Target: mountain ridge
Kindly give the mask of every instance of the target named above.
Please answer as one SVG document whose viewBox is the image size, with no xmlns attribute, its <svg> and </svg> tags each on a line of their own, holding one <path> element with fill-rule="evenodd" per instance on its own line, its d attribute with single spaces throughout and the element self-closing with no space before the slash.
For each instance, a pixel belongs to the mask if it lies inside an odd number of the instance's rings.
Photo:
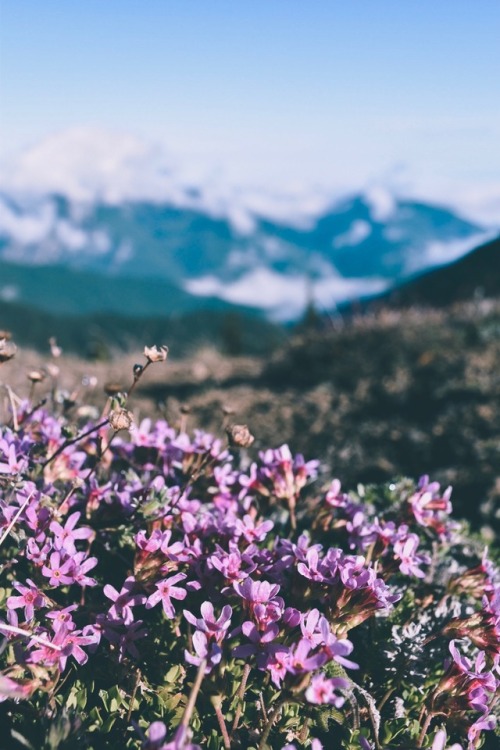
<svg viewBox="0 0 500 750">
<path fill-rule="evenodd" d="M 205 306 L 213 307 L 215 297 L 229 303 L 261 308 L 274 319 L 289 320 L 300 318 L 311 293 L 320 306 L 327 309 L 380 292 L 397 284 L 416 271 L 441 263 L 464 253 L 485 237 L 484 228 L 463 219 L 444 207 L 378 193 L 350 195 L 334 202 L 307 223 L 287 224 L 254 214 L 253 225 L 239 230 L 227 217 L 210 215 L 199 207 L 181 207 L 171 202 L 131 201 L 120 204 L 105 203 L 79 204 L 61 195 L 49 195 L 30 207 L 0 193 L 0 260 L 27 266 L 60 266 L 75 271 L 92 273 L 113 278 L 155 279 L 172 285 L 188 294 L 194 309 L 200 306 L 195 297 L 206 298 Z M 261 288 L 261 279 L 265 279 L 266 293 Z"/>
</svg>

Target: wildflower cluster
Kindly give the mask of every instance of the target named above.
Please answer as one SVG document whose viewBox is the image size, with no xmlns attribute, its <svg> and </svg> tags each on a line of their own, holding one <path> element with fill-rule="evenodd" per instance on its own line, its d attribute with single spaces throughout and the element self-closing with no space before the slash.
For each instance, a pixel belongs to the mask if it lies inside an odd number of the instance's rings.
<svg viewBox="0 0 500 750">
<path fill-rule="evenodd" d="M 85 410 L 72 411 L 55 398 L 53 409 L 18 399 L 0 432 L 0 714 L 11 736 L 39 748 L 41 736 L 61 738 L 58 747 L 177 749 L 185 748 L 356 748 L 423 747 L 443 750 L 448 739 L 473 750 L 495 731 L 500 681 L 500 577 L 491 556 L 451 518 L 450 494 L 424 476 L 416 487 L 406 480 L 385 488 L 358 488 L 358 494 L 343 493 L 338 479 L 324 486 L 318 462 L 292 455 L 288 447 L 247 454 L 255 440 L 244 425 L 228 431 L 229 442 L 198 430 L 190 434 L 163 421 L 144 420 L 135 428 L 126 397 L 115 396 L 97 423 L 87 423 Z M 145 348 L 146 364 L 136 371 L 129 395 L 149 364 L 166 360 L 167 348 Z"/>
</svg>

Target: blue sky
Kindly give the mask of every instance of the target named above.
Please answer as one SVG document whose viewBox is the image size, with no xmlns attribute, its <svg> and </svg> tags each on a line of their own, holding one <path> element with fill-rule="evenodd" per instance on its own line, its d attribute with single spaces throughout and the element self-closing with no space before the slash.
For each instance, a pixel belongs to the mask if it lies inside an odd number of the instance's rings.
<svg viewBox="0 0 500 750">
<path fill-rule="evenodd" d="M 444 196 L 453 189 L 478 201 L 500 190 L 500 7 L 498 0 L 279 0 L 0 0 L 0 158 L 11 158 L 50 137 L 78 127 L 129 135 L 161 146 L 176 161 L 211 174 L 222 174 L 235 183 L 325 185 L 340 188 L 384 180 Z"/>
</svg>

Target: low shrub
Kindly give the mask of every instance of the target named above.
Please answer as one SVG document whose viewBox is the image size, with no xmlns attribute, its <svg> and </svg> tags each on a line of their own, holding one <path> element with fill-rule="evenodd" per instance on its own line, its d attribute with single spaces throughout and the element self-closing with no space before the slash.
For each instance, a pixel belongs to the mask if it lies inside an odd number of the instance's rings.
<svg viewBox="0 0 500 750">
<path fill-rule="evenodd" d="M 54 389 L 44 405 L 17 398 L 9 388 L 10 413 L 0 428 L 0 717 L 3 723 L 2 747 L 46 749 L 67 748 L 166 750 L 170 748 L 322 748 L 429 748 L 442 750 L 449 741 L 468 748 L 498 747 L 495 731 L 500 680 L 500 578 L 493 555 L 465 524 L 451 519 L 451 492 L 424 476 L 416 483 L 405 478 L 384 486 L 361 486 L 349 493 L 323 475 L 319 463 L 291 453 L 287 445 L 253 454 L 251 432 L 243 425 L 228 426 L 227 440 L 199 431 L 189 434 L 162 421 L 134 424 L 129 399 L 147 367 L 166 358 L 166 349 L 145 348 L 146 363 L 136 367 L 128 394 L 113 394 L 100 416 Z"/>
</svg>

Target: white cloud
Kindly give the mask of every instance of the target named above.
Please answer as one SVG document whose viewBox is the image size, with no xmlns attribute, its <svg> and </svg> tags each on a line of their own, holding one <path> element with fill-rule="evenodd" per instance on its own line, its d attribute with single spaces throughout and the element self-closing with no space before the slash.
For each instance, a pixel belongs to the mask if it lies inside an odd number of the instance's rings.
<svg viewBox="0 0 500 750">
<path fill-rule="evenodd" d="M 71 251 L 76 251 L 84 248 L 87 244 L 89 239 L 87 233 L 76 227 L 70 224 L 67 220 L 61 219 L 55 225 L 54 230 L 57 240 L 59 240 L 64 247 Z"/>
<path fill-rule="evenodd" d="M 29 260 L 36 263 L 56 262 L 63 251 L 76 253 L 84 249 L 91 254 L 104 254 L 111 249 L 111 241 L 106 232 L 99 230 L 92 232 L 86 232 L 69 220 L 58 218 L 55 203 L 51 198 L 24 204 L 17 211 L 0 198 L 0 235 L 8 241 L 10 246 L 3 256 L 13 261 L 22 261 Z"/>
<path fill-rule="evenodd" d="M 62 194 L 72 201 L 71 213 L 76 221 L 85 217 L 85 205 L 98 200 L 110 204 L 141 200 L 168 202 L 177 207 L 199 210 L 215 218 L 227 218 L 236 232 L 245 235 L 254 231 L 256 219 L 260 217 L 285 224 L 307 228 L 332 200 L 333 191 L 302 189 L 274 191 L 264 187 L 230 184 L 219 174 L 215 175 L 209 171 L 194 178 L 189 164 L 181 164 L 162 146 L 149 143 L 129 134 L 88 127 L 77 127 L 49 137 L 3 164 L 2 189 L 18 197 L 37 197 L 49 194 Z"/>
<path fill-rule="evenodd" d="M 0 235 L 10 238 L 15 242 L 23 245 L 36 243 L 41 241 L 49 234 L 53 227 L 55 219 L 56 213 L 55 207 L 51 201 L 44 201 L 30 213 L 18 213 L 10 207 L 0 198 Z"/>
<path fill-rule="evenodd" d="M 348 231 L 333 238 L 333 242 L 332 243 L 335 248 L 340 248 L 346 246 L 355 246 L 367 238 L 372 233 L 372 228 L 370 224 L 363 220 L 356 220 L 351 225 Z"/>
<path fill-rule="evenodd" d="M 346 279 L 333 272 L 316 282 L 312 282 L 307 276 L 297 275 L 284 275 L 263 267 L 248 272 L 232 283 L 223 282 L 214 276 L 206 276 L 188 281 L 185 285 L 187 291 L 198 296 L 214 296 L 229 302 L 257 307 L 264 310 L 275 320 L 291 320 L 301 315 L 312 295 L 316 303 L 328 311 L 337 305 L 351 299 L 360 298 L 383 291 L 387 286 L 387 281 L 379 279 Z"/>
<path fill-rule="evenodd" d="M 467 238 L 450 241 L 433 241 L 426 244 L 421 250 L 413 252 L 408 258 L 405 270 L 406 274 L 411 274 L 424 269 L 453 262 L 482 244 L 492 239 L 496 236 L 497 232 L 480 232 Z"/>
<path fill-rule="evenodd" d="M 6 285 L 0 288 L 0 299 L 5 302 L 12 302 L 16 300 L 19 296 L 19 288 L 14 285 Z"/>
<path fill-rule="evenodd" d="M 371 216 L 374 221 L 383 222 L 387 221 L 392 215 L 396 206 L 396 202 L 394 196 L 385 188 L 381 186 L 371 186 L 364 192 L 364 196 L 370 207 Z"/>
<path fill-rule="evenodd" d="M 363 187 L 361 176 L 357 185 L 343 185 L 342 192 L 333 175 L 329 185 L 291 183 L 284 179 L 280 187 L 279 176 L 265 185 L 225 179 L 225 173 L 206 160 L 203 168 L 197 166 L 195 157 L 174 158 L 171 152 L 161 144 L 149 142 L 131 134 L 90 127 L 76 127 L 51 136 L 2 164 L 2 190 L 16 197 L 27 196 L 38 197 L 53 193 L 63 194 L 71 200 L 71 220 L 76 226 L 83 220 L 90 204 L 98 200 L 113 204 L 141 200 L 169 203 L 178 207 L 202 211 L 215 218 L 227 218 L 237 233 L 249 235 L 260 218 L 306 230 L 341 196 Z M 395 206 L 395 195 L 409 195 L 451 206 L 466 216 L 487 225 L 500 227 L 500 181 L 493 179 L 476 184 L 468 178 L 441 181 L 428 168 L 420 174 L 413 168 L 396 177 L 385 174 L 378 181 L 371 179 L 364 193 L 374 220 L 384 222 L 391 216 Z M 43 232 L 40 223 L 44 217 L 38 213 L 33 223 L 17 224 L 16 232 L 32 236 Z"/>
</svg>

